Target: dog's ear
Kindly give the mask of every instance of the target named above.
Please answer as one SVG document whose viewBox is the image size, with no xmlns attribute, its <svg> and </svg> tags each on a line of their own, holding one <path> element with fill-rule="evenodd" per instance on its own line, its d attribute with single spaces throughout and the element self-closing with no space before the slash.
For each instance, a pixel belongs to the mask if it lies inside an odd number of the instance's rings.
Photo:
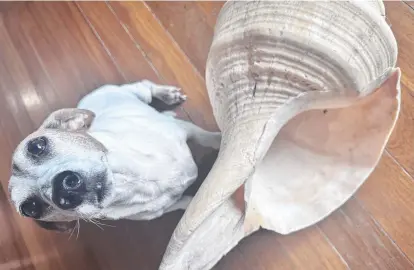
<svg viewBox="0 0 414 270">
<path fill-rule="evenodd" d="M 45 221 L 35 220 L 35 223 L 41 227 L 42 228 L 48 230 L 56 231 L 58 232 L 65 233 L 69 232 L 74 229 L 74 228 L 76 225 L 76 221 L 62 222 L 57 222 Z"/>
<path fill-rule="evenodd" d="M 95 116 L 93 112 L 88 110 L 73 108 L 68 109 L 64 109 L 58 110 L 49 115 L 43 123 L 40 128 L 49 129 L 59 129 L 71 131 L 76 131 L 89 128 Z"/>
</svg>

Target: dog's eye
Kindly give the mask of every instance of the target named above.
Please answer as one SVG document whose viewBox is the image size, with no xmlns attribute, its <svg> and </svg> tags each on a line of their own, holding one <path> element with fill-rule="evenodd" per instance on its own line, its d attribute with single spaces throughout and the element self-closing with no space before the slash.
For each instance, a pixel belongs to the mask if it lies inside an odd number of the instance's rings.
<svg viewBox="0 0 414 270">
<path fill-rule="evenodd" d="M 47 139 L 44 137 L 39 137 L 29 141 L 29 142 L 27 146 L 27 151 L 32 155 L 36 157 L 40 157 L 45 151 L 47 147 Z"/>
</svg>

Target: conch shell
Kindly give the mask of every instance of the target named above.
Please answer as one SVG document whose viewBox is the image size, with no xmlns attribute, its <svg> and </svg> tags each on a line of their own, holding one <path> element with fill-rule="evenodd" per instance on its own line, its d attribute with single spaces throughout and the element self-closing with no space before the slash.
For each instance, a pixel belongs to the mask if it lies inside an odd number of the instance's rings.
<svg viewBox="0 0 414 270">
<path fill-rule="evenodd" d="M 283 234 L 291 233 L 314 224 L 327 216 L 348 200 L 375 168 L 396 122 L 400 105 L 400 70 L 396 68 L 397 44 L 392 32 L 385 20 L 384 7 L 382 1 L 336 1 L 332 2 L 300 1 L 232 1 L 225 4 L 220 13 L 208 59 L 206 73 L 207 88 L 215 117 L 223 135 L 222 144 L 217 161 L 183 216 L 173 234 L 160 267 L 161 270 L 210 269 L 243 238 L 262 227 Z"/>
</svg>

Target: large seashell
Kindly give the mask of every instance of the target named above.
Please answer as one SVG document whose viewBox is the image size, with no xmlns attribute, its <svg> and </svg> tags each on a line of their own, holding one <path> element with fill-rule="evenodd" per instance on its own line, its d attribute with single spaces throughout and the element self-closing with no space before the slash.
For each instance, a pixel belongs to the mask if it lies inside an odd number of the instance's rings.
<svg viewBox="0 0 414 270">
<path fill-rule="evenodd" d="M 383 3 L 379 1 L 296 2 L 292 1 L 244 1 L 226 3 L 220 12 L 207 64 L 206 77 L 208 91 L 216 120 L 223 134 L 222 145 L 217 161 L 180 221 L 172 237 L 160 267 L 164 270 L 209 269 L 243 238 L 262 227 L 283 234 L 291 233 L 316 223 L 342 205 L 358 188 L 372 172 L 378 161 L 398 117 L 400 102 L 400 70 L 396 68 L 397 46 L 394 36 L 386 22 Z"/>
</svg>

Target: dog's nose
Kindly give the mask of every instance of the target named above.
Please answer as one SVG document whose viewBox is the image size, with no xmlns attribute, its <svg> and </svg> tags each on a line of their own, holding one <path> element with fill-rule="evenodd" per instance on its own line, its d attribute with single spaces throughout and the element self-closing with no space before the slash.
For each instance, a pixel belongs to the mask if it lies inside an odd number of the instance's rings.
<svg viewBox="0 0 414 270">
<path fill-rule="evenodd" d="M 85 185 L 81 178 L 77 173 L 70 171 L 64 171 L 55 176 L 53 180 L 53 196 L 52 200 L 58 207 L 64 210 L 74 209 L 82 203 L 86 190 Z"/>
</svg>

